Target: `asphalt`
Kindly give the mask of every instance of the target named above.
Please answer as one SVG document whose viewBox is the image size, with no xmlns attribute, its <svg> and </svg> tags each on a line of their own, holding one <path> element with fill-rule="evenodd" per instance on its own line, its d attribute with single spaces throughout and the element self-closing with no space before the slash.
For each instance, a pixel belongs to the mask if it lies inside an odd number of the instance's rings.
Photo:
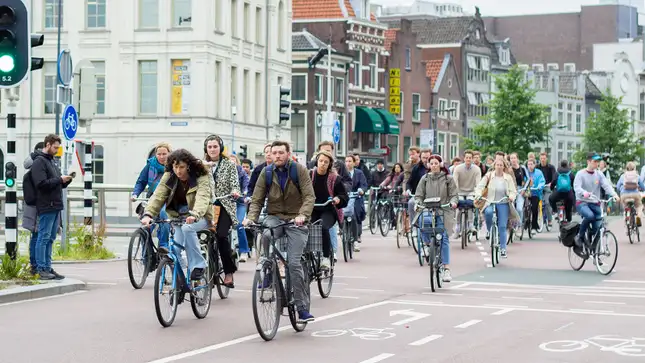
<svg viewBox="0 0 645 363">
<path fill-rule="evenodd" d="M 197 321 L 187 303 L 180 305 L 177 318 L 171 328 L 162 328 L 155 318 L 151 275 L 143 290 L 135 290 L 130 286 L 125 261 L 106 264 L 60 265 L 57 270 L 71 278 L 86 281 L 86 290 L 50 298 L 0 305 L 2 362 L 178 362 L 195 363 L 219 361 L 308 362 L 366 363 L 415 362 L 641 362 L 645 360 L 645 263 L 645 245 L 628 243 L 619 219 L 609 225 L 619 239 L 619 256 L 615 272 L 608 276 L 598 274 L 591 263 L 578 272 L 570 270 L 566 248 L 558 244 L 554 233 L 539 234 L 535 240 L 519 242 L 509 247 L 509 257 L 495 268 L 487 267 L 485 240 L 461 250 L 458 240 L 451 242 L 453 281 L 434 294 L 429 287 L 429 268 L 420 267 L 411 247 L 396 248 L 393 231 L 387 238 L 365 232 L 361 251 L 348 263 L 339 261 L 331 297 L 322 300 L 313 286 L 312 313 L 318 318 L 301 333 L 294 332 L 285 316 L 281 319 L 282 327 L 273 341 L 265 342 L 259 338 L 253 323 L 250 289 L 255 263 L 244 263 L 236 276 L 236 287 L 225 301 L 215 295 L 210 313 L 205 319 Z"/>
</svg>

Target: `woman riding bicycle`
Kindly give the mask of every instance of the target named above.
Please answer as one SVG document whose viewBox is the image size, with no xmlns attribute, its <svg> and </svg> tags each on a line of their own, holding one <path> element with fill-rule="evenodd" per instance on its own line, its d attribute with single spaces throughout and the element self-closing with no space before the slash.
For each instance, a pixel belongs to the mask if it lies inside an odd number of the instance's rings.
<svg viewBox="0 0 645 363">
<path fill-rule="evenodd" d="M 440 155 L 431 155 L 428 160 L 426 167 L 430 170 L 420 180 L 416 190 L 415 199 L 417 211 L 423 209 L 425 199 L 439 197 L 441 206 L 450 203 L 451 209 L 456 209 L 458 201 L 457 189 L 453 178 L 445 167 L 441 167 L 442 159 Z M 444 282 L 451 282 L 451 274 L 449 265 L 450 261 L 450 244 L 447 231 L 452 230 L 454 218 L 452 218 L 455 213 L 444 207 L 444 213 L 436 216 L 435 228 L 443 229 L 443 236 L 441 240 L 441 257 L 445 270 L 443 277 Z M 426 211 L 423 216 L 423 222 L 424 226 L 431 225 L 432 221 L 430 213 Z M 430 231 L 421 233 L 423 240 L 427 243 L 430 237 Z"/>
<path fill-rule="evenodd" d="M 499 158 L 494 161 L 494 170 L 483 177 L 475 191 L 475 199 L 481 199 L 484 189 L 488 189 L 487 199 L 494 201 L 499 201 L 505 198 L 509 198 L 505 203 L 497 204 L 496 208 L 497 212 L 497 226 L 498 226 L 501 255 L 503 258 L 507 258 L 507 228 L 509 219 L 516 220 L 519 218 L 515 209 L 510 207 L 514 205 L 517 194 L 516 183 L 513 176 L 504 171 L 509 167 L 504 159 Z M 493 207 L 489 201 L 487 201 L 484 207 L 484 211 L 488 233 L 489 235 L 493 221 Z"/>
<path fill-rule="evenodd" d="M 229 239 L 229 232 L 232 226 L 239 224 L 236 215 L 237 208 L 235 200 L 240 197 L 240 188 L 236 166 L 228 157 L 223 154 L 224 145 L 222 139 L 217 135 L 210 135 L 204 140 L 205 163 L 210 167 L 210 171 L 212 175 L 211 186 L 214 198 L 230 195 L 234 198 L 222 199 L 215 202 L 216 210 L 219 210 L 219 215 L 214 223 L 216 224 L 216 236 L 218 249 L 225 275 L 223 284 L 230 288 L 234 288 L 233 274 L 236 272 L 236 267 L 234 262 Z"/>
<path fill-rule="evenodd" d="M 197 232 L 206 228 L 212 218 L 212 210 L 210 206 L 211 194 L 210 177 L 206 169 L 197 158 L 185 149 L 179 149 L 170 154 L 167 161 L 164 174 L 149 201 L 141 221 L 145 225 L 149 225 L 165 206 L 167 214 L 172 218 L 185 217 L 185 224 L 175 230 L 175 243 L 184 247 L 187 256 L 188 266 L 191 271 L 190 280 L 200 280 L 203 276 L 206 263 L 200 249 Z M 159 252 L 168 254 L 167 248 L 160 247 Z"/>
<path fill-rule="evenodd" d="M 321 220 L 322 228 L 323 250 L 323 258 L 321 262 L 321 269 L 330 269 L 330 258 L 332 255 L 332 250 L 330 230 L 336 222 L 342 223 L 343 219 L 342 208 L 346 207 L 349 198 L 346 190 L 339 176 L 331 170 L 334 160 L 332 154 L 326 151 L 322 150 L 318 152 L 316 159 L 316 166 L 311 172 L 311 177 L 315 195 L 315 204 L 324 204 L 332 197 L 332 204 L 324 207 L 314 207 L 311 220 L 314 222 Z"/>
<path fill-rule="evenodd" d="M 619 193 L 621 202 L 626 207 L 626 201 L 630 199 L 634 200 L 634 206 L 636 210 L 636 222 L 637 226 L 641 227 L 641 219 L 642 207 L 641 196 L 639 190 L 645 190 L 645 186 L 640 179 L 634 162 L 628 162 L 624 173 L 620 178 L 617 184 L 617 189 Z"/>
</svg>

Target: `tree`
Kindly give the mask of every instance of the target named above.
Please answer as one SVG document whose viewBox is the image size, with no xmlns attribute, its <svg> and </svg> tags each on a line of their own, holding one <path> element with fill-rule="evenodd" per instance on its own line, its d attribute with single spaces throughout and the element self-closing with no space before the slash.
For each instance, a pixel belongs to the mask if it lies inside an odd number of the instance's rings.
<svg viewBox="0 0 645 363">
<path fill-rule="evenodd" d="M 621 174 L 627 162 L 634 161 L 642 155 L 645 150 L 642 145 L 643 139 L 636 136 L 632 130 L 632 120 L 630 120 L 628 110 L 618 108 L 622 103 L 622 97 L 615 97 L 609 92 L 598 101 L 600 108 L 599 113 L 593 113 L 587 118 L 582 148 L 574 156 L 574 161 L 581 167 L 586 166 L 586 154 L 590 152 L 605 153 L 609 154 L 609 167 L 611 175 L 616 177 Z"/>
<path fill-rule="evenodd" d="M 527 86 L 524 76 L 524 71 L 515 66 L 507 73 L 496 77 L 497 92 L 493 93 L 493 97 L 488 106 L 489 112 L 485 120 L 474 127 L 473 132 L 475 137 L 472 139 L 464 138 L 467 148 L 476 149 L 484 153 L 493 153 L 499 151 L 507 153 L 517 152 L 521 158 L 525 158 L 533 149 L 533 145 L 545 142 L 549 136 L 549 132 L 554 124 L 549 118 L 550 113 L 544 105 L 535 102 L 536 90 Z"/>
</svg>

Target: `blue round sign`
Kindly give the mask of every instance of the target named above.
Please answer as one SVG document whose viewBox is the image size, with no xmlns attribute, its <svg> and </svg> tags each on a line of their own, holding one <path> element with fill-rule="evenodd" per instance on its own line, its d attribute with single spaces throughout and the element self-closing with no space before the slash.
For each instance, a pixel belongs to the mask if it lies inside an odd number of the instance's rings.
<svg viewBox="0 0 645 363">
<path fill-rule="evenodd" d="M 73 106 L 74 105 L 67 105 L 64 110 L 61 121 L 62 123 L 62 127 L 65 138 L 70 141 L 74 139 L 77 133 L 78 125 L 78 116 L 77 112 Z"/>
<path fill-rule="evenodd" d="M 340 124 L 339 120 L 335 120 L 332 132 L 333 140 L 334 143 L 339 143 L 341 134 L 340 129 Z"/>
</svg>

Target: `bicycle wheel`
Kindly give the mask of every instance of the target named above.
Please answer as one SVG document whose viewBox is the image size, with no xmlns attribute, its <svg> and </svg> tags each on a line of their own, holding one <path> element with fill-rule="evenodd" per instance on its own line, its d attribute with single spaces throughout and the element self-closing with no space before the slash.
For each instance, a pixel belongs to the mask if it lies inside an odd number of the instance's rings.
<svg viewBox="0 0 645 363">
<path fill-rule="evenodd" d="M 221 299 L 226 299 L 230 292 L 230 288 L 224 285 L 225 274 L 224 272 L 222 263 L 218 254 L 214 258 L 214 263 L 215 273 L 214 280 L 218 294 Z"/>
<path fill-rule="evenodd" d="M 158 321 L 164 327 L 170 327 L 174 321 L 176 316 L 180 292 L 177 290 L 182 288 L 181 287 L 173 288 L 173 286 L 177 286 L 173 262 L 169 258 L 164 258 L 159 264 L 155 278 L 154 291 L 154 296 L 155 310 Z M 166 307 L 169 307 L 169 311 L 165 313 L 161 310 Z M 168 301 L 163 301 L 162 296 L 166 296 Z"/>
<path fill-rule="evenodd" d="M 419 234 L 418 227 L 414 226 L 417 222 L 418 218 L 418 214 L 416 214 L 414 220 L 410 220 L 410 226 L 409 239 L 412 246 L 415 254 L 418 254 L 418 242 Z"/>
<path fill-rule="evenodd" d="M 379 226 L 382 237 L 387 237 L 390 230 L 391 223 L 391 219 L 390 215 L 391 213 L 389 204 L 385 204 L 379 208 L 378 218 Z"/>
<path fill-rule="evenodd" d="M 212 294 L 212 284 L 210 280 L 212 274 L 210 270 L 210 264 L 207 263 L 207 265 L 203 275 L 196 287 L 194 282 L 190 282 L 194 285 L 190 294 L 190 301 L 192 310 L 196 318 L 201 319 L 205 318 L 207 316 L 211 306 Z M 207 245 L 201 244 L 202 254 L 206 261 L 210 261 L 210 253 Z"/>
<path fill-rule="evenodd" d="M 569 247 L 568 250 L 568 257 L 570 265 L 574 271 L 579 271 L 584 265 L 587 259 L 579 256 L 574 252 L 574 247 Z"/>
<path fill-rule="evenodd" d="M 461 248 L 464 249 L 467 247 L 468 240 L 469 236 L 469 233 L 467 221 L 468 221 L 467 210 L 462 210 L 461 213 Z"/>
<path fill-rule="evenodd" d="M 345 263 L 346 262 L 348 262 L 349 258 L 349 252 L 350 244 L 349 240 L 350 236 L 350 231 L 349 222 L 345 221 L 344 221 L 343 225 L 342 234 L 343 255 Z"/>
<path fill-rule="evenodd" d="M 597 271 L 603 275 L 607 275 L 611 273 L 615 267 L 617 261 L 618 251 L 618 247 L 617 240 L 613 233 L 605 229 L 603 236 L 596 245 L 594 257 Z M 612 247 L 615 249 L 613 253 L 611 251 Z M 607 257 L 607 260 L 604 260 L 603 257 Z"/>
<path fill-rule="evenodd" d="M 630 213 L 629 219 L 628 219 L 626 227 L 628 237 L 630 244 L 633 244 L 634 242 L 632 235 L 633 233 L 633 228 L 635 225 L 635 219 L 633 215 L 633 214 Z"/>
<path fill-rule="evenodd" d="M 369 228 L 372 235 L 376 234 L 377 230 L 377 216 L 378 212 L 377 203 L 375 200 L 372 205 L 370 209 L 369 220 Z"/>
<path fill-rule="evenodd" d="M 293 328 L 296 332 L 300 332 L 304 331 L 308 323 L 306 322 L 299 322 L 298 319 L 296 308 L 292 303 L 289 303 L 288 308 L 288 313 L 291 324 Z M 309 276 L 307 272 L 309 270 L 307 261 L 302 261 L 303 269 L 305 272 L 304 278 L 306 299 L 310 301 L 310 283 Z M 287 295 L 289 297 L 289 301 L 293 301 L 293 289 L 289 278 L 288 270 L 287 272 L 287 288 L 289 292 Z"/>
<path fill-rule="evenodd" d="M 419 265 L 422 267 L 424 266 L 425 256 L 424 242 L 423 241 L 422 233 L 419 230 L 417 240 L 417 253 Z"/>
<path fill-rule="evenodd" d="M 396 231 L 396 236 L 397 248 L 401 249 L 400 248 L 401 242 L 401 238 L 402 238 L 401 234 L 404 230 L 403 221 L 403 214 L 401 210 L 398 210 L 396 214 L 396 228 L 395 233 Z"/>
<path fill-rule="evenodd" d="M 274 260 L 267 260 L 260 266 L 256 270 L 253 281 L 252 290 L 253 304 L 252 302 L 254 320 L 256 328 L 260 336 L 266 341 L 272 340 L 275 336 L 279 326 L 282 308 L 282 296 L 281 281 L 279 277 L 277 265 Z M 273 320 L 267 321 L 262 318 L 266 312 L 266 318 Z M 266 328 L 262 323 L 267 323 Z M 272 306 L 264 306 L 270 304 Z"/>
<path fill-rule="evenodd" d="M 141 289 L 145 284 L 150 268 L 152 256 L 152 248 L 145 248 L 148 240 L 148 232 L 139 228 L 133 234 L 130 240 L 128 251 L 128 273 L 131 284 L 135 289 Z"/>
<path fill-rule="evenodd" d="M 437 274 L 435 273 L 434 258 L 436 247 L 434 243 L 431 243 L 429 248 L 430 256 L 434 256 L 433 257 L 428 259 L 428 263 L 430 274 L 430 280 L 431 290 L 432 292 L 436 292 L 437 284 L 438 286 Z"/>
<path fill-rule="evenodd" d="M 320 276 L 317 279 L 317 283 L 319 292 L 322 298 L 328 298 L 332 289 L 333 285 L 334 269 L 335 265 L 334 258 L 330 258 L 330 266 L 329 270 L 320 272 Z"/>
<path fill-rule="evenodd" d="M 497 247 L 498 239 L 499 239 L 498 234 L 498 228 L 495 224 L 491 228 L 490 237 L 491 255 L 491 259 L 492 267 L 495 267 L 499 262 L 499 258 L 498 260 L 497 255 L 499 248 Z"/>
</svg>

